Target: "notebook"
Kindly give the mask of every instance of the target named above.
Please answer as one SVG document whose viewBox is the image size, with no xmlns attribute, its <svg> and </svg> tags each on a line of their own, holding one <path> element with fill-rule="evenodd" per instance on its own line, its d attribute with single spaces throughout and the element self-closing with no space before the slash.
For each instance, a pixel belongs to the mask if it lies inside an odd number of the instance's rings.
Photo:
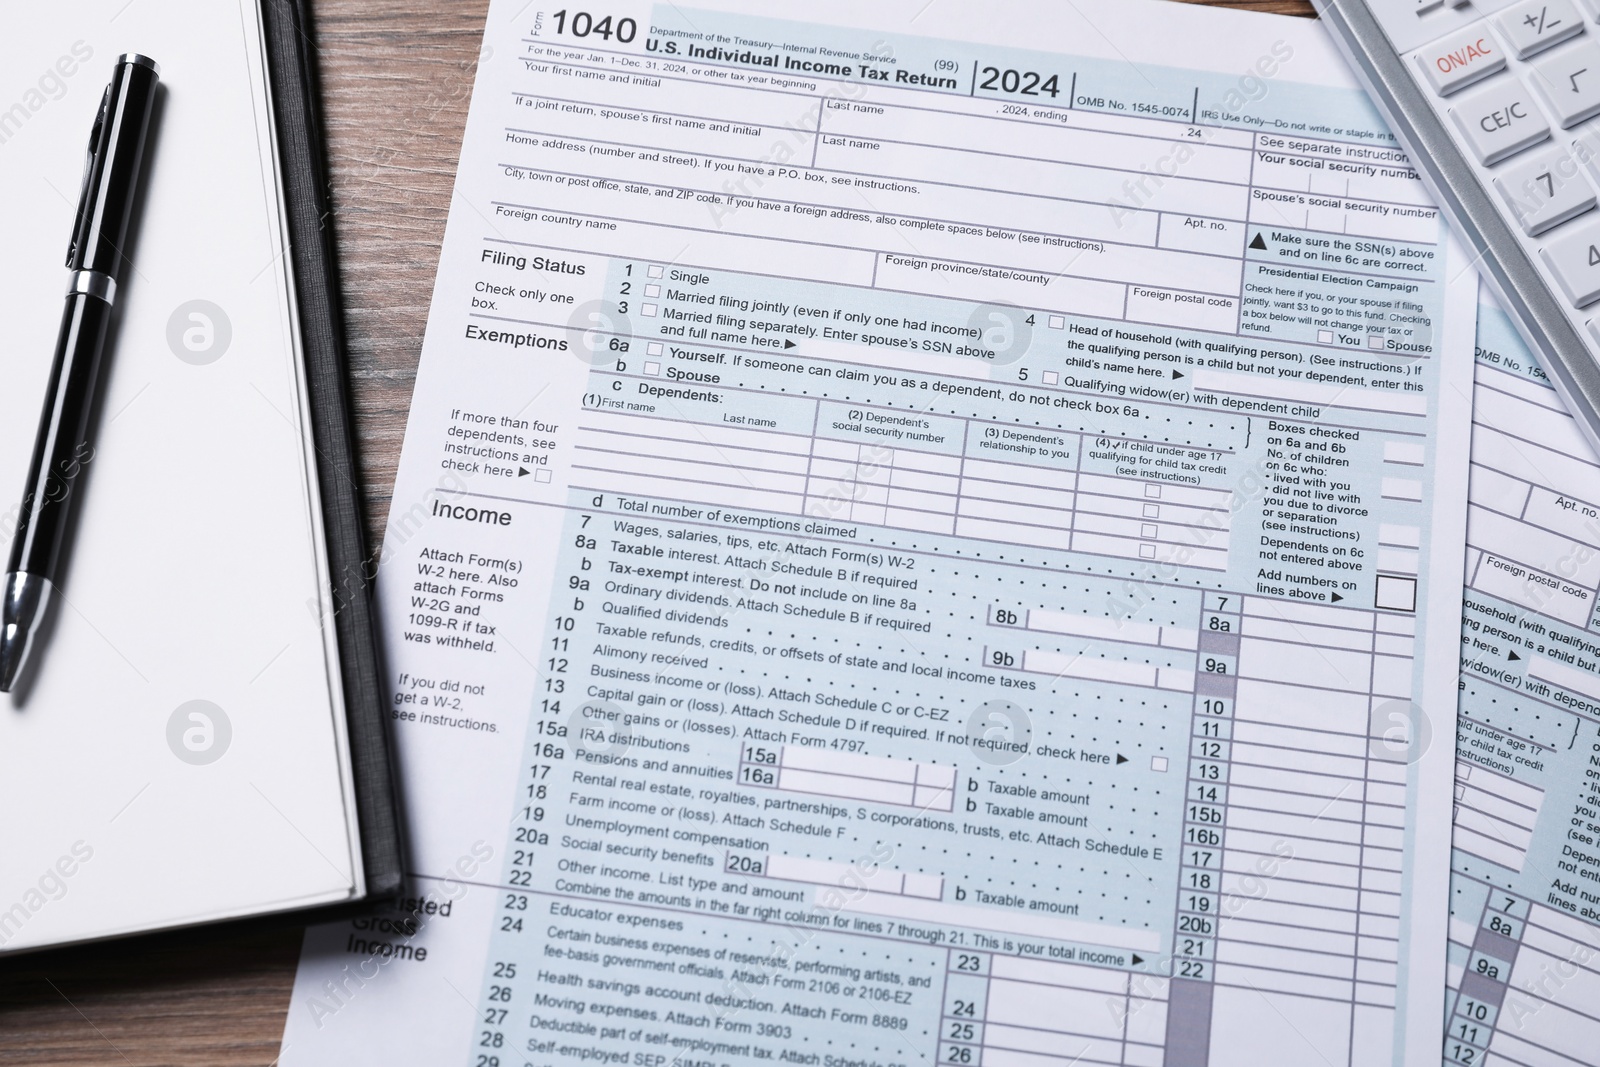
<svg viewBox="0 0 1600 1067">
<path fill-rule="evenodd" d="M 11 6 L 0 42 L 0 311 L 0 552 L 11 539 L 68 280 L 63 264 L 93 114 L 119 53 L 145 53 L 161 64 L 162 86 L 144 178 L 145 202 L 129 247 L 74 541 L 40 650 L 20 688 L 0 703 L 0 953 L 233 918 L 345 905 L 396 891 L 399 851 L 343 386 L 342 353 L 302 15 L 297 5 L 237 2 L 92 0 L 68 5 Z"/>
</svg>

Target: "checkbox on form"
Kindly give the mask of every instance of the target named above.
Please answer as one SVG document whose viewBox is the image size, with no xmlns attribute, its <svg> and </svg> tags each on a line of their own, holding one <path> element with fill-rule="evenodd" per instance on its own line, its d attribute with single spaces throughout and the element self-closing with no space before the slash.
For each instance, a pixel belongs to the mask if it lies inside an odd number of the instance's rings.
<svg viewBox="0 0 1600 1067">
<path fill-rule="evenodd" d="M 1383 609 L 1411 612 L 1416 611 L 1418 583 L 1417 578 L 1389 575 L 1378 575 L 1375 602 L 1376 608 Z"/>
</svg>

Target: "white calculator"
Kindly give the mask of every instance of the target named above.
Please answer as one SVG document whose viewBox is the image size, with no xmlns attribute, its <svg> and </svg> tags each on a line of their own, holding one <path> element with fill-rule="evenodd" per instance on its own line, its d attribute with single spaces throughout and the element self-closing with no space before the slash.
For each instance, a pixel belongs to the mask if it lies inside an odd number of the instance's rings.
<svg viewBox="0 0 1600 1067">
<path fill-rule="evenodd" d="M 1312 0 L 1470 252 L 1481 257 L 1480 268 L 1592 442 L 1600 449 L 1600 160 L 1600 0 Z"/>
</svg>

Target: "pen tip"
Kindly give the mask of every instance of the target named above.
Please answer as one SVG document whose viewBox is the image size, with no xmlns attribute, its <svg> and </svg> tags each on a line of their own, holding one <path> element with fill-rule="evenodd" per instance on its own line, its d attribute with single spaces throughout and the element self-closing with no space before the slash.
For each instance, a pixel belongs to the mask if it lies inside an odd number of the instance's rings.
<svg viewBox="0 0 1600 1067">
<path fill-rule="evenodd" d="M 0 595 L 0 692 L 10 692 L 22 672 L 38 625 L 53 591 L 51 584 L 43 578 L 23 573 L 5 575 L 4 591 Z"/>
<path fill-rule="evenodd" d="M 10 693 L 21 668 L 26 649 L 26 636 L 19 632 L 14 632 L 11 627 L 6 627 L 4 633 L 0 633 L 0 693 Z"/>
</svg>

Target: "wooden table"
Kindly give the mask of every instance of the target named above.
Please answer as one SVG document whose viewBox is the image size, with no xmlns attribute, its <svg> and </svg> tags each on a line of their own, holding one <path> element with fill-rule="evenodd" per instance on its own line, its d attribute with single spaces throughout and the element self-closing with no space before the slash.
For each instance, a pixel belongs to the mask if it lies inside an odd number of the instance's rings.
<svg viewBox="0 0 1600 1067">
<path fill-rule="evenodd" d="M 478 55 L 487 0 L 313 0 L 337 229 L 339 236 L 357 432 L 360 439 L 370 543 L 377 546 L 393 484 Z M 0 965 L 0 1065 L 118 1067 L 269 1065 L 278 1053 L 300 941 L 300 928 L 186 934 L 78 950 Z M 1261 11 L 1310 16 L 1308 0 L 1190 0 Z"/>
</svg>

